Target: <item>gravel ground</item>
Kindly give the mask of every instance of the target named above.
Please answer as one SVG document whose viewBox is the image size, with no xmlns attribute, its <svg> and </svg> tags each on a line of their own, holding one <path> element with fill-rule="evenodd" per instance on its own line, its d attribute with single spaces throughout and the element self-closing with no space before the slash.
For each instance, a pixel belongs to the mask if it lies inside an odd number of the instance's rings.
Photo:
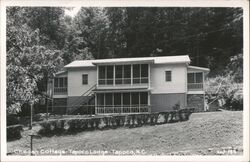
<svg viewBox="0 0 250 162">
<path fill-rule="evenodd" d="M 172 155 L 242 155 L 243 151 L 242 147 L 243 143 L 243 132 L 242 111 L 221 111 L 217 112 L 195 113 L 191 115 L 190 120 L 183 122 L 174 123 L 154 126 L 145 126 L 137 128 L 120 128 L 100 131 L 100 130 L 84 132 L 73 135 L 69 135 L 48 137 L 43 137 L 40 139 L 34 139 L 34 143 L 33 147 L 35 151 L 34 153 L 42 155 L 51 153 L 56 155 L 60 154 L 89 155 Z M 7 143 L 7 150 L 10 155 L 21 154 L 25 155 L 29 154 L 30 138 L 28 135 L 29 131 L 24 131 L 23 136 L 20 140 L 12 141 Z"/>
</svg>

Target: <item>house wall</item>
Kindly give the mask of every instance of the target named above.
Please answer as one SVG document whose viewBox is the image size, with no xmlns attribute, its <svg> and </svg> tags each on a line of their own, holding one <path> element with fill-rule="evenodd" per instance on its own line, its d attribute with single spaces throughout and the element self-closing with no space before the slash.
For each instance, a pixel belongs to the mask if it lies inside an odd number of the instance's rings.
<svg viewBox="0 0 250 162">
<path fill-rule="evenodd" d="M 93 67 L 89 68 L 80 68 L 68 69 L 68 96 L 80 96 L 85 92 L 91 88 L 92 86 L 96 84 L 97 80 L 97 72 L 96 67 Z M 88 74 L 88 84 L 84 85 L 82 83 L 82 74 Z"/>
<path fill-rule="evenodd" d="M 179 104 L 180 106 L 180 108 L 185 108 L 186 102 L 186 94 L 184 93 L 174 93 L 170 94 L 151 94 L 150 98 L 151 100 L 152 109 L 150 110 L 153 112 L 158 112 L 169 111 L 173 110 L 173 106 L 176 106 L 174 105 Z"/>
<path fill-rule="evenodd" d="M 186 64 L 160 64 L 156 65 L 151 65 L 150 78 L 151 78 L 150 87 L 152 90 L 152 94 L 157 94 L 176 93 L 185 93 L 187 92 L 187 88 L 186 84 L 187 80 L 187 68 Z M 166 82 L 165 79 L 165 71 L 168 71 L 166 70 L 171 70 L 172 72 L 172 81 L 170 82 Z"/>
</svg>

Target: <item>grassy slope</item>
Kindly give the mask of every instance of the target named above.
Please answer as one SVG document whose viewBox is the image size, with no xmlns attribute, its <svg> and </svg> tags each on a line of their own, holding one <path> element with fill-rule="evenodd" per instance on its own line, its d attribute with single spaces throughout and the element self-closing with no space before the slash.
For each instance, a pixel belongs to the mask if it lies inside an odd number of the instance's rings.
<svg viewBox="0 0 250 162">
<path fill-rule="evenodd" d="M 146 126 L 138 128 L 128 129 L 130 128 L 120 128 L 112 130 L 85 132 L 79 133 L 75 135 L 58 136 L 50 137 L 44 137 L 41 139 L 35 139 L 34 149 L 64 149 L 87 150 L 129 150 L 144 149 L 147 154 L 167 154 L 171 152 L 180 151 L 191 150 L 192 154 L 199 154 L 200 150 L 206 150 L 210 148 L 216 148 L 232 146 L 235 147 L 241 147 L 243 143 L 242 111 L 237 112 L 224 111 L 220 112 L 196 113 L 191 115 L 190 121 L 176 123 L 153 126 Z M 20 149 L 29 150 L 29 138 L 25 137 L 17 141 L 8 142 L 8 152 L 11 152 L 15 149 Z"/>
</svg>

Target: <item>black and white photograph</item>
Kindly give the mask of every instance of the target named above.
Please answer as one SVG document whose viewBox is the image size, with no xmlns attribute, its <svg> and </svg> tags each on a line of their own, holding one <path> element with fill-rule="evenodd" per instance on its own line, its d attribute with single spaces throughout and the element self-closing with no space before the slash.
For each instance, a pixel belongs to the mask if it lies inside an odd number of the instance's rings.
<svg viewBox="0 0 250 162">
<path fill-rule="evenodd" d="M 211 157 L 210 161 L 219 161 L 224 159 L 236 161 L 249 161 L 249 156 L 249 24 L 249 1 L 219 1 L 226 4 L 215 6 L 208 0 L 204 1 L 210 5 L 192 5 L 192 1 L 185 0 L 189 5 L 170 6 L 167 0 L 157 5 L 113 5 L 108 3 L 87 5 L 82 2 L 77 5 L 70 6 L 70 1 L 50 5 L 45 3 L 28 5 L 10 3 L 6 0 L 1 5 L 1 34 L 1 155 L 5 157 L 2 161 L 17 160 L 46 160 L 72 160 L 75 156 L 79 160 L 86 157 L 90 161 L 110 160 L 113 158 L 126 161 L 125 157 L 134 161 L 139 157 L 149 160 L 184 160 L 190 158 L 201 161 L 203 157 Z"/>
</svg>

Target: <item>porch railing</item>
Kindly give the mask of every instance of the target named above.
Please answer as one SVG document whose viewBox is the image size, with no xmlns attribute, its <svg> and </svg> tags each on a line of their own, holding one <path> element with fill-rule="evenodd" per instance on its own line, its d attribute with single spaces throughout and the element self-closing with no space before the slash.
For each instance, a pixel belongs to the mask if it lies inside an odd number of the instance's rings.
<svg viewBox="0 0 250 162">
<path fill-rule="evenodd" d="M 149 78 L 147 77 L 140 77 L 136 78 L 123 78 L 107 79 L 98 79 L 99 86 L 114 86 L 112 85 L 116 86 L 117 84 L 117 86 L 124 85 L 132 85 L 130 84 L 134 85 L 147 84 L 149 83 Z"/>
<path fill-rule="evenodd" d="M 58 94 L 67 93 L 67 87 L 54 87 L 54 94 Z"/>
<path fill-rule="evenodd" d="M 127 114 L 144 113 L 150 113 L 151 111 L 151 110 L 150 106 L 146 105 L 141 105 L 139 106 L 96 106 L 96 114 L 121 114 L 119 113 L 123 114 Z"/>
<path fill-rule="evenodd" d="M 188 90 L 203 90 L 203 83 L 188 83 Z"/>
</svg>

